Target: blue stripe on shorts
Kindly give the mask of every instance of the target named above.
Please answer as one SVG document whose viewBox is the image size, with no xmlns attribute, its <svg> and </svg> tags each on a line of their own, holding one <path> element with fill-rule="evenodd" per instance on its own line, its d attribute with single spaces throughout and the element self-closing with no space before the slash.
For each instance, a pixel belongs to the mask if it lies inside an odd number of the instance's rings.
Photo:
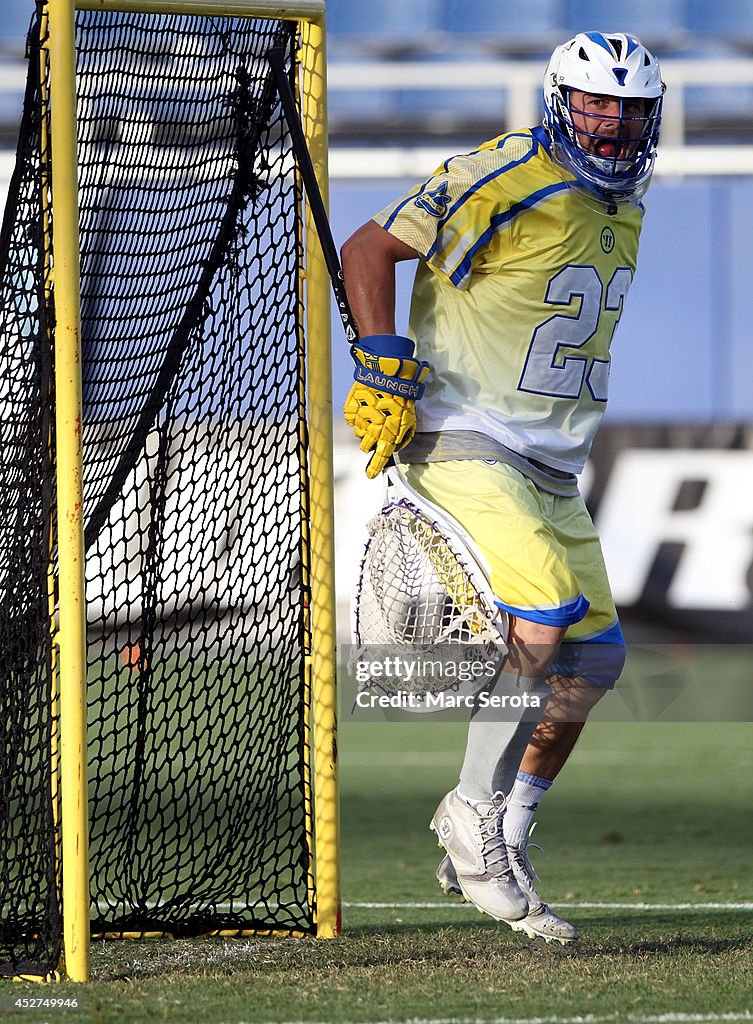
<svg viewBox="0 0 753 1024">
<path fill-rule="evenodd" d="M 610 628 L 596 635 L 583 639 L 564 641 L 561 645 L 556 659 L 549 671 L 553 674 L 582 678 L 593 685 L 609 689 L 613 688 L 623 669 L 626 658 L 626 647 L 620 623 L 616 621 Z"/>
<path fill-rule="evenodd" d="M 590 606 L 590 602 L 580 593 L 575 599 L 555 608 L 521 608 L 506 604 L 498 600 L 494 603 L 504 611 L 511 615 L 541 624 L 551 626 L 568 626 L 583 619 Z"/>
</svg>

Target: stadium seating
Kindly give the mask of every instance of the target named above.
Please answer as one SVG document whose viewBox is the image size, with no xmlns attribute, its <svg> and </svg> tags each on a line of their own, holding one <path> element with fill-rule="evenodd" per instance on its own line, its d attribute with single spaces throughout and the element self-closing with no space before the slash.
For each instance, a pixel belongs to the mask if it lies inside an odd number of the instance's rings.
<svg viewBox="0 0 753 1024">
<path fill-rule="evenodd" d="M 443 0 L 441 23 L 443 30 L 462 40 L 472 37 L 487 44 L 516 48 L 522 44 L 531 47 L 546 46 L 551 34 L 555 32 L 561 34 L 564 30 L 564 4 L 559 0 L 530 0 L 502 8 L 497 0 L 474 0 L 473 4 L 462 0 Z"/>
<path fill-rule="evenodd" d="M 409 4 L 401 0 L 384 0 L 380 7 L 379 18 L 375 20 L 373 4 L 366 0 L 330 0 L 328 7 L 329 31 L 336 41 L 342 37 L 372 47 L 383 45 L 423 51 L 440 42 L 446 48 L 451 40 L 455 48 L 479 42 L 490 48 L 516 50 L 523 48 L 532 51 L 549 49 L 552 36 L 561 36 L 580 29 L 615 29 L 624 26 L 647 38 L 664 40 L 686 36 L 691 18 L 694 28 L 703 32 L 728 31 L 730 25 L 753 21 L 753 5 L 747 0 L 717 0 L 712 5 L 705 0 L 633 0 L 625 13 L 624 5 L 595 0 L 527 0 L 523 3 L 501 5 L 499 0 L 415 0 Z"/>
<path fill-rule="evenodd" d="M 376 15 L 373 0 L 329 0 L 327 11 L 329 32 L 335 44 L 348 42 L 362 48 L 385 52 L 420 51 L 436 45 L 435 35 L 439 28 L 439 0 L 381 0 Z"/>
<path fill-rule="evenodd" d="M 740 42 L 753 42 L 753 3 L 749 0 L 688 0 L 688 26 L 691 31 L 699 36 L 714 35 Z"/>
<path fill-rule="evenodd" d="M 345 43 L 372 50 L 429 52 L 432 48 L 446 49 L 451 38 L 456 46 L 473 41 L 498 49 L 548 49 L 551 37 L 584 28 L 615 29 L 624 25 L 647 39 L 700 39 L 717 36 L 736 41 L 753 40 L 753 2 L 749 0 L 632 0 L 628 6 L 611 0 L 527 0 L 523 3 L 505 4 L 495 0 L 380 0 L 376 16 L 374 0 L 327 0 L 328 33 L 342 56 Z M 33 0 L 2 0 L 3 16 L 0 25 L 0 51 L 20 50 L 33 9 Z"/>
<path fill-rule="evenodd" d="M 450 35 L 457 41 L 477 39 L 495 47 L 518 47 L 522 42 L 547 49 L 551 33 L 571 32 L 583 28 L 616 29 L 623 24 L 646 38 L 667 38 L 689 34 L 699 39 L 714 35 L 736 40 L 753 40 L 753 2 L 749 0 L 633 0 L 627 5 L 609 0 L 526 0 L 522 3 L 504 4 L 498 0 L 381 0 L 376 15 L 374 0 L 328 0 L 327 11 L 329 33 L 338 48 L 346 41 L 374 49 L 413 49 L 424 51 L 441 43 L 441 35 Z M 3 0 L 0 28 L 0 50 L 19 49 L 19 41 L 23 40 L 33 9 L 33 0 Z"/>
<path fill-rule="evenodd" d="M 685 30 L 687 17 L 687 0 L 632 0 L 629 5 L 606 4 L 601 0 L 569 0 L 567 7 L 567 22 L 569 30 L 613 30 L 623 29 L 634 33 L 644 40 L 665 40 Z"/>
<path fill-rule="evenodd" d="M 411 141 L 446 133 L 473 139 L 493 131 L 509 99 L 504 89 L 461 89 L 443 84 L 442 64 L 447 61 L 524 57 L 543 62 L 553 45 L 579 29 L 629 29 L 653 47 L 661 57 L 723 58 L 731 52 L 753 51 L 753 0 L 632 0 L 628 5 L 616 0 L 525 0 L 519 3 L 505 3 L 501 0 L 379 0 L 326 0 L 330 62 L 397 60 L 431 62 L 436 66 L 436 84 L 424 90 L 392 88 L 389 79 L 375 89 L 335 88 L 329 96 L 333 136 L 353 140 L 386 135 Z M 748 141 L 752 119 L 751 88 L 743 85 L 689 87 L 685 94 L 685 115 L 696 140 Z M 0 23 L 0 144 L 12 146 L 23 89 L 21 65 L 26 31 L 33 9 L 33 0 L 1 0 L 3 13 Z"/>
</svg>

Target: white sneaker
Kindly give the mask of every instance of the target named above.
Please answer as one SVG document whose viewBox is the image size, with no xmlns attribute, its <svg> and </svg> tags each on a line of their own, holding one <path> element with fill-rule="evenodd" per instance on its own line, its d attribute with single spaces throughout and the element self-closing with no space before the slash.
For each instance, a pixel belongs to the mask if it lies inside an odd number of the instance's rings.
<svg viewBox="0 0 753 1024">
<path fill-rule="evenodd" d="M 509 863 L 502 833 L 502 816 L 504 809 L 504 796 L 496 793 L 491 800 L 472 807 L 453 790 L 444 797 L 436 811 L 430 825 L 448 855 L 455 874 L 455 880 L 462 895 L 480 910 L 496 919 L 511 923 L 526 917 L 529 902 L 515 878 Z"/>
<path fill-rule="evenodd" d="M 516 880 L 528 899 L 529 909 L 528 915 L 521 921 L 510 925 L 515 930 L 522 931 L 531 938 L 541 937 L 547 942 L 559 942 L 563 945 L 578 940 L 580 936 L 578 929 L 557 915 L 540 898 L 535 887 L 538 877 L 528 855 L 529 846 L 542 850 L 539 846 L 530 843 L 530 838 L 536 826 L 535 822 L 531 827 L 528 836 L 520 846 L 507 846 L 507 852 Z"/>
<path fill-rule="evenodd" d="M 522 931 L 531 938 L 543 938 L 545 942 L 558 942 L 564 945 L 580 938 L 578 930 L 555 913 L 538 897 L 533 883 L 536 876 L 525 849 L 519 850 L 508 847 L 508 856 L 519 885 L 529 901 L 528 914 L 523 919 L 505 922 L 515 931 Z M 444 893 L 463 895 L 454 867 L 449 857 L 445 856 L 437 868 L 436 877 Z"/>
</svg>

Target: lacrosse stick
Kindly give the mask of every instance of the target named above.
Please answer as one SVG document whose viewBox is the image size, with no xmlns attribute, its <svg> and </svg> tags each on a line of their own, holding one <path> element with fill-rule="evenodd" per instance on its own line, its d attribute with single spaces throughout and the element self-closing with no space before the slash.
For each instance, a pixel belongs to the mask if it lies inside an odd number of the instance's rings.
<svg viewBox="0 0 753 1024">
<path fill-rule="evenodd" d="M 492 658 L 499 663 L 506 652 L 507 616 L 497 606 L 483 555 L 464 529 L 452 517 L 412 489 L 394 465 L 386 471 L 388 487 L 384 508 L 368 523 L 368 536 L 360 569 L 353 610 L 354 657 L 375 659 L 389 654 L 416 659 L 422 665 Z M 387 694 L 407 691 L 423 694 L 462 689 L 456 673 L 446 672 L 417 673 L 409 680 L 403 672 L 392 677 L 382 674 L 361 684 L 361 688 Z M 474 680 L 462 680 L 464 690 L 477 691 L 490 682 L 488 676 Z"/>
</svg>

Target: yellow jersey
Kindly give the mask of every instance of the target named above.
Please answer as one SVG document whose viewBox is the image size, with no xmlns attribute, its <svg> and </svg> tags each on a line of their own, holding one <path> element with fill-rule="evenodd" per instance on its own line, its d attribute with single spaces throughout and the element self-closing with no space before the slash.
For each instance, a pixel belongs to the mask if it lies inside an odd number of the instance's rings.
<svg viewBox="0 0 753 1024">
<path fill-rule="evenodd" d="M 611 341 L 635 272 L 643 206 L 621 206 L 612 216 L 594 200 L 591 204 L 571 186 L 572 178 L 552 161 L 543 128 L 504 134 L 470 153 L 449 158 L 426 183 L 415 186 L 373 219 L 421 255 L 413 288 L 409 333 L 416 343 L 418 357 L 433 366 L 423 397 L 416 407 L 418 432 L 457 430 L 481 433 L 523 456 L 565 472 L 581 471 L 606 406 Z"/>
</svg>

